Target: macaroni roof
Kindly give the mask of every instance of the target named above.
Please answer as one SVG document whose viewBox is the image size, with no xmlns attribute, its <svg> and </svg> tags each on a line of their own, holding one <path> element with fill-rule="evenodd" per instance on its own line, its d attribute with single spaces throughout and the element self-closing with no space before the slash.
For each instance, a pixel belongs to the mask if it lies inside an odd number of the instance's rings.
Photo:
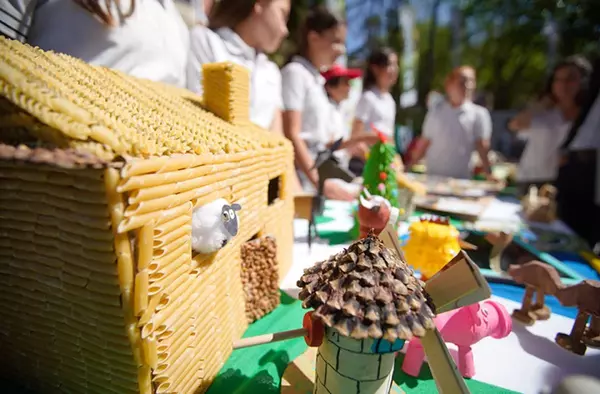
<svg viewBox="0 0 600 394">
<path fill-rule="evenodd" d="M 86 64 L 82 61 L 66 55 L 48 52 L 0 36 L 0 141 L 16 145 L 23 143 L 52 149 L 58 148 L 90 153 L 107 160 L 130 156 L 144 158 L 177 154 L 217 155 L 229 154 L 280 147 L 292 148 L 285 139 L 246 122 L 236 125 L 227 122 L 202 108 L 201 97 L 182 89 L 132 77 L 120 72 Z M 211 108 L 237 104 L 236 97 L 242 97 L 248 89 L 236 80 L 236 73 L 246 72 L 231 64 L 209 65 L 229 69 L 231 78 L 213 79 L 212 84 L 223 84 L 223 92 L 231 91 L 229 84 L 237 85 L 236 95 L 229 98 L 224 94 L 208 98 L 215 101 Z M 239 100 L 240 105 L 247 105 L 248 100 Z"/>
</svg>

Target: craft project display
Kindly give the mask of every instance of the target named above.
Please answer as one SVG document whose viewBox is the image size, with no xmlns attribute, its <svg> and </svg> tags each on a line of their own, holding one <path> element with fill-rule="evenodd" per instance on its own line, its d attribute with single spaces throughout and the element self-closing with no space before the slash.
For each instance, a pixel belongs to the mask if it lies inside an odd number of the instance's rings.
<svg viewBox="0 0 600 394">
<path fill-rule="evenodd" d="M 535 222 L 551 223 L 556 220 L 556 198 L 557 190 L 553 185 L 546 184 L 539 189 L 535 186 L 530 187 L 527 195 L 523 198 L 521 203 L 525 217 L 530 221 Z"/>
<path fill-rule="evenodd" d="M 372 231 L 367 237 L 356 242 L 347 249 L 306 270 L 298 282 L 304 307 L 316 309 L 304 315 L 303 328 L 242 339 L 233 344 L 235 349 L 264 344 L 303 336 L 309 346 L 318 347 L 314 385 L 314 393 L 351 394 L 388 393 L 397 389 L 392 380 L 394 364 L 393 353 L 402 348 L 405 340 L 420 336 L 439 392 L 443 394 L 465 393 L 469 392 L 432 320 L 434 310 L 443 313 L 484 300 L 490 296 L 490 287 L 466 254 L 460 253 L 425 285 L 417 279 L 402 257 L 387 247 Z"/>
<path fill-rule="evenodd" d="M 420 271 L 422 280 L 426 280 L 432 276 L 437 272 L 449 261 L 461 251 L 461 247 L 459 241 L 459 231 L 451 224 L 447 218 L 427 215 L 420 218 L 420 220 L 412 223 L 409 228 L 409 238 L 405 245 L 402 249 L 407 260 L 411 266 Z"/>
<path fill-rule="evenodd" d="M 512 312 L 514 317 L 528 325 L 534 324 L 536 320 L 547 319 L 550 315 L 550 310 L 544 304 L 544 294 L 554 295 L 563 306 L 574 307 L 579 309 L 570 334 L 558 333 L 555 340 L 558 345 L 576 354 L 584 355 L 588 347 L 600 348 L 600 281 L 585 280 L 577 284 L 566 286 L 561 282 L 560 277 L 555 268 L 537 261 L 532 261 L 521 266 L 509 268 L 509 273 L 517 283 L 525 284 L 527 288 L 521 308 Z M 536 305 L 532 307 L 532 299 L 535 291 L 537 291 Z"/>
<path fill-rule="evenodd" d="M 298 284 L 302 289 L 299 295 L 304 307 L 315 309 L 314 316 L 322 321 L 325 326 L 325 339 L 319 347 L 315 388 L 315 392 L 350 393 L 387 393 L 390 389 L 394 365 L 395 352 L 403 347 L 404 341 L 416 336 L 420 337 L 433 328 L 433 313 L 420 283 L 412 274 L 410 268 L 388 249 L 373 235 L 355 243 L 346 251 L 305 271 Z"/>
<path fill-rule="evenodd" d="M 415 196 L 425 196 L 427 192 L 426 186 L 412 179 L 402 172 L 396 173 L 398 189 L 398 205 L 401 210 L 400 220 L 406 220 L 413 215 L 416 205 L 414 199 Z"/>
<path fill-rule="evenodd" d="M 359 238 L 365 238 L 371 230 L 378 236 L 386 227 L 390 223 L 395 230 L 401 212 L 398 208 L 391 206 L 388 200 L 380 196 L 372 196 L 367 189 L 363 189 L 359 199 L 359 206 L 357 215 L 359 226 Z"/>
<path fill-rule="evenodd" d="M 378 132 L 380 140 L 371 149 L 368 155 L 363 172 L 363 186 L 373 195 L 378 195 L 383 197 L 390 202 L 393 207 L 400 208 L 398 198 L 398 187 L 396 175 L 399 170 L 396 158 L 397 153 L 394 146 L 386 143 L 386 138 L 382 133 Z"/>
<path fill-rule="evenodd" d="M 286 140 L 249 123 L 249 74 L 244 68 L 226 63 L 203 66 L 204 96 L 200 97 L 181 89 L 130 77 L 117 71 L 91 66 L 68 56 L 43 51 L 0 37 L 0 322 L 1 376 L 16 379 L 38 392 L 161 393 L 203 392 L 228 358 L 234 341 L 244 333 L 249 321 L 274 308 L 273 294 L 265 295 L 265 305 L 257 301 L 256 283 L 265 283 L 272 292 L 276 278 L 286 274 L 292 262 L 293 198 L 289 183 L 294 170 L 292 145 Z M 265 247 L 244 246 L 254 238 L 266 242 Z M 218 236 L 205 230 L 210 216 Z"/>
<path fill-rule="evenodd" d="M 458 348 L 458 367 L 463 377 L 472 378 L 475 374 L 475 365 L 471 346 L 488 336 L 499 340 L 509 335 L 512 330 L 512 321 L 510 315 L 504 306 L 494 301 L 489 300 L 437 315 L 434 319 L 435 324 L 445 342 L 454 343 Z M 412 339 L 408 345 L 402 368 L 405 373 L 412 376 L 418 376 L 425 357 L 422 345 L 418 339 Z"/>
</svg>

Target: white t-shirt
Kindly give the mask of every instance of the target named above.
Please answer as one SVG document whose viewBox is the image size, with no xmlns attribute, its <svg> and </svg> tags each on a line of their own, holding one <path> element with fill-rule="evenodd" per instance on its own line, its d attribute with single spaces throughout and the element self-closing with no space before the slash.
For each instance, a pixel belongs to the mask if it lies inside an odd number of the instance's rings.
<svg viewBox="0 0 600 394">
<path fill-rule="evenodd" d="M 333 140 L 332 130 L 329 124 L 331 116 L 331 106 L 324 87 L 325 80 L 317 69 L 307 59 L 296 55 L 282 70 L 282 92 L 284 108 L 286 110 L 302 112 L 302 121 L 300 137 L 305 141 L 310 152 L 316 157 L 317 153 L 325 148 L 327 144 Z"/>
<path fill-rule="evenodd" d="M 202 93 L 202 80 L 201 65 L 206 63 L 223 62 L 232 62 L 246 67 L 250 72 L 251 77 L 250 90 L 250 117 L 252 122 L 266 129 L 270 128 L 276 113 L 283 108 L 281 92 L 281 74 L 278 67 L 263 53 L 259 53 L 254 49 L 246 44 L 234 31 L 228 28 L 223 28 L 213 31 L 203 26 L 196 26 L 191 30 L 190 39 L 190 54 L 188 64 L 188 88 L 197 93 Z"/>
<path fill-rule="evenodd" d="M 528 141 L 521 157 L 518 169 L 517 179 L 522 182 L 543 182 L 555 180 L 558 172 L 559 152 L 560 147 L 567 135 L 572 122 L 564 120 L 559 110 L 551 109 L 539 113 L 533 116 L 530 128 L 522 133 L 527 133 Z"/>
<path fill-rule="evenodd" d="M 372 125 L 389 137 L 390 142 L 394 142 L 396 109 L 396 104 L 392 96 L 389 92 L 381 92 L 377 89 L 369 89 L 362 94 L 357 104 L 355 115 L 356 118 L 363 122 L 367 131 L 370 130 Z"/>
<path fill-rule="evenodd" d="M 43 49 L 64 53 L 81 59 L 89 63 L 116 69 L 137 77 L 168 83 L 182 87 L 186 87 L 185 76 L 189 44 L 189 35 L 187 27 L 172 0 L 136 0 L 134 13 L 119 25 L 115 27 L 106 26 L 86 10 L 71 0 L 39 0 L 25 42 Z M 26 17 L 34 0 L 3 0 L 9 4 L 4 5 L 14 17 Z M 128 12 L 129 2 L 121 1 L 121 11 Z M 116 17 L 119 11 L 114 7 L 112 14 Z M 105 2 L 99 2 L 103 7 Z"/>
<path fill-rule="evenodd" d="M 330 125 L 332 136 L 332 141 L 335 141 L 341 138 L 345 140 L 349 139 L 350 131 L 345 122 L 343 107 L 343 103 L 337 103 L 330 99 L 329 101 L 331 110 L 330 121 Z M 335 152 L 335 156 L 339 159 L 341 165 L 347 168 L 349 164 L 350 156 L 346 150 L 340 150 Z"/>
<path fill-rule="evenodd" d="M 470 102 L 466 102 L 459 107 L 453 107 L 446 100 L 429 110 L 425 118 L 422 131 L 422 136 L 431 142 L 426 154 L 427 173 L 434 175 L 458 178 L 470 178 L 471 174 L 470 163 L 472 153 L 476 150 L 476 141 L 490 139 L 492 128 L 491 118 L 488 109 Z"/>
</svg>

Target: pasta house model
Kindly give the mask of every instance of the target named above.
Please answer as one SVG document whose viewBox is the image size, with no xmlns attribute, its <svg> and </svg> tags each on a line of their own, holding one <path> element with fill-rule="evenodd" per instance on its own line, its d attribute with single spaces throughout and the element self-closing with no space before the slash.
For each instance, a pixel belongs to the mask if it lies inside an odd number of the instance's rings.
<svg viewBox="0 0 600 394">
<path fill-rule="evenodd" d="M 228 64 L 215 64 L 204 66 L 204 97 L 153 82 L 140 80 L 103 68 L 91 66 L 68 56 L 45 52 L 0 37 L 0 324 L 1 378 L 8 377 L 41 392 L 138 393 L 185 393 L 205 391 L 232 351 L 232 342 L 241 337 L 249 322 L 271 311 L 279 302 L 278 279 L 287 272 L 292 260 L 293 199 L 289 182 L 294 167 L 291 143 L 251 124 L 248 119 L 249 76 L 242 68 Z M 193 213 L 215 204 L 227 232 L 215 251 L 196 252 L 192 248 Z"/>
</svg>

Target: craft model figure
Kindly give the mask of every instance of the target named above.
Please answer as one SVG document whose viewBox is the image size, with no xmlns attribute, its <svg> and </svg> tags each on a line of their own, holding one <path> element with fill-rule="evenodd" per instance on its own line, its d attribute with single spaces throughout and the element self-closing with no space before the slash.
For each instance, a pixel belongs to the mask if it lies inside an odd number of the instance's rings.
<svg viewBox="0 0 600 394">
<path fill-rule="evenodd" d="M 396 175 L 396 178 L 398 186 L 398 206 L 401 210 L 400 220 L 407 220 L 414 212 L 415 208 L 415 204 L 413 200 L 415 196 L 423 196 L 426 194 L 427 190 L 425 185 L 415 180 L 409 178 L 405 173 L 398 171 Z"/>
<path fill-rule="evenodd" d="M 482 339 L 489 336 L 496 339 L 500 339 L 509 335 L 512 330 L 512 321 L 510 315 L 504 306 L 494 301 L 488 300 L 438 315 L 433 319 L 445 342 L 457 345 L 458 349 L 458 367 L 463 377 L 472 378 L 475 374 L 475 366 L 471 347 Z M 402 368 L 405 373 L 412 376 L 418 376 L 425 357 L 422 345 L 417 338 L 413 338 L 408 345 Z"/>
<path fill-rule="evenodd" d="M 327 179 L 340 179 L 347 182 L 352 182 L 355 177 L 348 169 L 342 167 L 339 160 L 334 153 L 343 145 L 343 138 L 336 141 L 328 148 L 318 153 L 315 163 L 313 168 L 317 170 L 319 178 L 317 189 L 317 193 L 313 198 L 313 202 L 311 208 L 311 213 L 309 221 L 308 238 L 308 246 L 311 247 L 313 235 L 318 237 L 316 226 L 316 216 L 323 214 L 325 199 L 323 193 L 324 189 L 324 185 Z"/>
<path fill-rule="evenodd" d="M 369 193 L 367 189 L 364 188 L 359 198 L 358 218 L 359 224 L 359 237 L 363 238 L 367 236 L 372 229 L 377 236 L 381 233 L 390 222 L 395 229 L 395 227 L 401 212 L 398 208 L 391 206 L 388 200 L 381 196 L 376 195 L 374 196 Z"/>
<path fill-rule="evenodd" d="M 325 339 L 318 352 L 315 392 L 327 391 L 342 394 L 363 393 L 387 393 L 391 385 L 394 361 L 394 353 L 403 347 L 404 341 L 416 336 L 420 337 L 433 328 L 433 313 L 422 288 L 422 283 L 412 275 L 410 268 L 372 234 L 364 239 L 353 244 L 345 251 L 308 269 L 298 282 L 301 291 L 299 295 L 304 308 L 314 308 L 314 316 L 322 321 L 325 326 Z"/>
<path fill-rule="evenodd" d="M 290 181 L 294 173 L 293 148 L 288 140 L 252 124 L 249 118 L 249 72 L 243 67 L 227 63 L 203 65 L 203 97 L 179 88 L 132 77 L 118 71 L 90 65 L 61 53 L 46 52 L 0 36 L 0 289 L 0 378 L 12 377 L 32 392 L 147 394 L 205 392 L 233 350 L 232 341 L 242 337 L 250 321 L 271 311 L 277 304 L 277 278 L 285 276 L 292 262 L 294 204 Z"/>
<path fill-rule="evenodd" d="M 412 223 L 409 228 L 409 237 L 406 243 L 402 249 L 409 264 L 413 267 L 421 272 L 421 280 L 426 280 L 437 272 L 449 261 L 460 252 L 461 248 L 459 231 L 450 223 L 448 218 L 429 215 L 424 215 L 420 220 Z"/>
<path fill-rule="evenodd" d="M 298 282 L 304 308 L 315 308 L 310 319 L 305 314 L 304 329 L 247 338 L 237 341 L 233 348 L 252 346 L 304 335 L 309 346 L 318 347 L 314 393 L 325 391 L 334 394 L 383 394 L 391 392 L 394 363 L 394 352 L 402 348 L 404 341 L 420 336 L 439 392 L 443 394 L 468 393 L 469 391 L 433 321 L 434 311 L 446 312 L 484 300 L 490 296 L 489 286 L 467 255 L 461 252 L 426 284 L 415 278 L 402 256 L 387 248 L 373 232 L 366 237 L 353 243 L 349 248 L 306 270 Z M 307 321 L 315 323 L 307 330 Z"/>
<path fill-rule="evenodd" d="M 558 333 L 555 339 L 557 344 L 566 349 L 580 355 L 584 355 L 586 351 L 587 346 L 596 348 L 600 348 L 600 281 L 585 280 L 575 285 L 562 288 L 557 292 L 556 296 L 563 306 L 578 307 L 578 313 L 571 330 L 570 334 Z M 589 326 L 587 320 L 591 320 Z"/>
<path fill-rule="evenodd" d="M 557 191 L 554 186 L 547 184 L 541 187 L 538 192 L 537 186 L 533 186 L 528 190 L 528 194 L 522 199 L 522 206 L 526 219 L 533 222 L 539 222 L 550 223 L 556 220 L 556 199 Z"/>
<path fill-rule="evenodd" d="M 525 293 L 522 302 L 521 308 L 514 310 L 512 316 L 516 319 L 527 325 L 532 325 L 538 320 L 546 320 L 550 318 L 551 312 L 549 307 L 545 303 L 545 295 L 556 295 L 563 285 L 559 275 L 555 268 L 539 261 L 533 261 L 520 265 L 511 265 L 507 273 L 514 279 L 516 283 L 525 285 Z M 533 300 L 535 295 L 535 303 Z"/>
<path fill-rule="evenodd" d="M 192 231 L 191 235 L 192 249 L 199 253 L 212 253 L 226 246 L 229 241 L 238 234 L 239 220 L 236 211 L 241 211 L 241 206 L 236 203 L 229 205 L 227 201 L 221 198 L 197 208 L 192 215 Z"/>
</svg>

